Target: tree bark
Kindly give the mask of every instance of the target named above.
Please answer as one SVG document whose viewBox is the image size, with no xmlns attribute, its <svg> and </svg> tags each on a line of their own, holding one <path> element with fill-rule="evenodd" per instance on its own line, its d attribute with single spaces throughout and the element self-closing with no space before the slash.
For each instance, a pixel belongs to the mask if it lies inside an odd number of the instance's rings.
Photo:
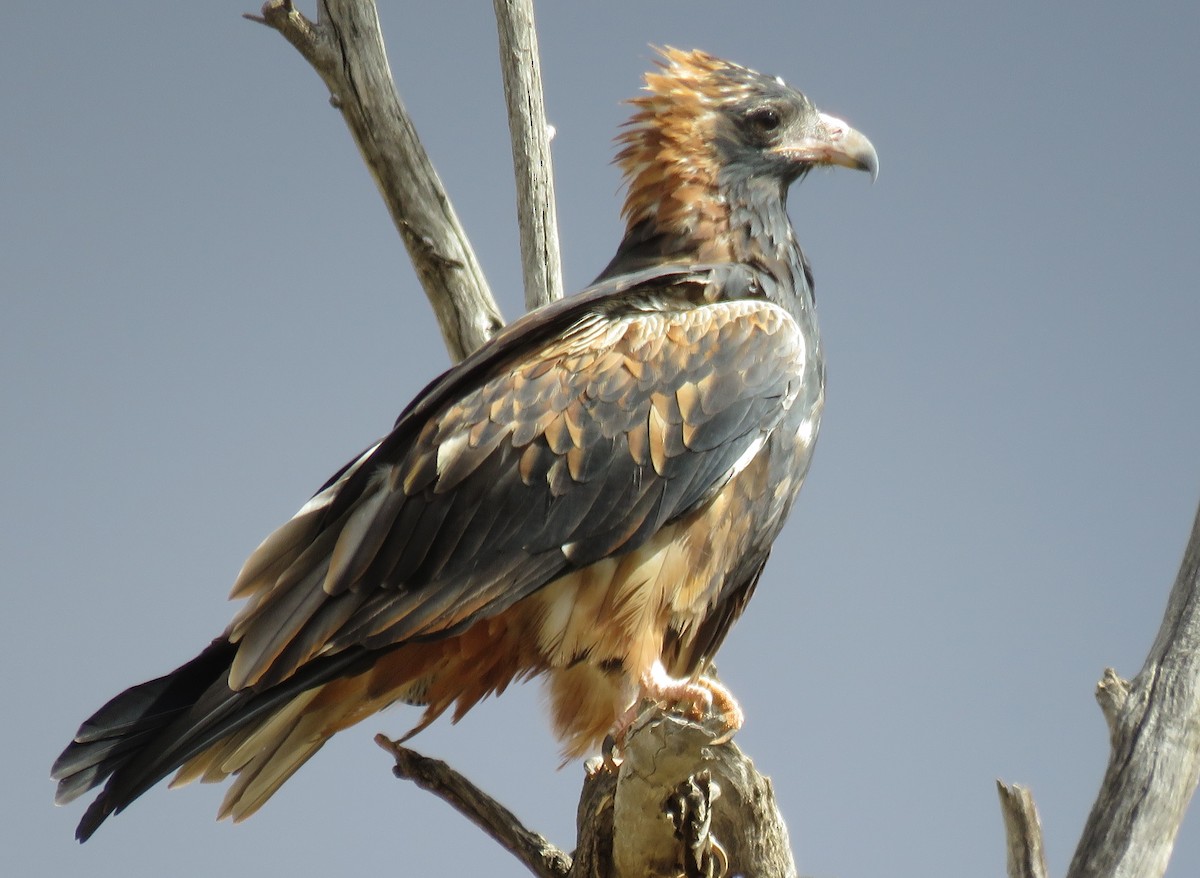
<svg viewBox="0 0 1200 878">
<path fill-rule="evenodd" d="M 619 771 L 613 799 L 612 874 L 620 876 L 685 876 L 730 875 L 795 877 L 796 873 L 786 826 L 779 812 L 770 780 L 757 772 L 753 763 L 732 741 L 713 746 L 711 742 L 720 729 L 697 725 L 674 715 L 657 714 L 630 736 Z"/>
<path fill-rule="evenodd" d="M 551 132 L 545 113 L 539 56 L 532 0 L 494 0 L 500 48 L 500 59 L 508 112 L 517 195 L 517 215 L 520 233 L 526 309 L 532 310 L 563 296 L 550 142 Z"/>
<path fill-rule="evenodd" d="M 1072 878 L 1157 878 L 1166 872 L 1174 840 L 1200 776 L 1200 515 L 1198 511 L 1162 624 L 1144 666 L 1134 679 L 1126 683 L 1110 667 L 1097 687 L 1096 696 L 1109 727 L 1111 750 L 1107 771 L 1067 873 Z M 1016 845 L 1018 862 L 1034 857 L 1041 844 L 1040 829 L 1029 831 L 1029 818 L 1010 823 L 1007 802 L 1005 808 L 1010 850 L 1009 876 L 1038 874 L 1014 869 L 1012 850 Z M 1002 802 L 1017 790 L 1000 785 Z M 1037 820 L 1030 797 L 1028 804 L 1034 828 Z"/>
<path fill-rule="evenodd" d="M 394 756 L 396 776 L 411 780 L 455 807 L 541 878 L 642 878 L 649 875 L 712 878 L 734 874 L 791 878 L 796 874 L 785 827 L 769 781 L 733 743 L 711 744 L 720 731 L 654 710 L 629 733 L 619 766 L 590 762 L 577 809 L 577 842 L 573 856 L 559 850 L 445 763 L 426 758 L 381 736 L 375 740 Z M 373 0 L 319 0 L 316 23 L 299 14 L 289 0 L 269 0 L 259 16 L 246 16 L 279 31 L 321 75 L 368 165 L 408 250 L 452 355 L 458 360 L 482 343 L 503 324 L 472 250 L 391 80 Z M 526 0 L 495 0 L 516 167 L 527 302 L 540 304 L 562 295 L 547 130 L 542 103 L 531 3 Z"/>
<path fill-rule="evenodd" d="M 1010 878 L 1047 878 L 1048 873 L 1045 861 L 1041 825 L 1030 790 L 1017 785 L 1010 786 L 997 781 L 1007 838 L 1007 870 Z"/>
<path fill-rule="evenodd" d="M 776 804 L 771 783 L 732 742 L 711 743 L 723 729 L 690 722 L 676 715 L 654 712 L 629 735 L 619 766 L 608 766 L 599 758 L 589 761 L 577 813 L 577 840 L 574 854 L 566 854 L 539 834 L 524 827 L 515 816 L 446 763 L 423 756 L 380 735 L 375 741 L 393 755 L 395 776 L 409 780 L 447 802 L 505 848 L 539 878 L 715 878 L 725 875 L 796 877 L 786 826 Z"/>
<path fill-rule="evenodd" d="M 457 362 L 486 341 L 505 324 L 472 248 L 395 87 L 387 59 L 374 3 L 357 0 L 317 0 L 318 17 L 314 23 L 297 11 L 290 0 L 268 0 L 259 16 L 245 15 L 278 31 L 295 47 L 321 77 L 329 90 L 331 104 L 340 111 L 395 223 L 433 310 L 450 354 Z"/>
</svg>

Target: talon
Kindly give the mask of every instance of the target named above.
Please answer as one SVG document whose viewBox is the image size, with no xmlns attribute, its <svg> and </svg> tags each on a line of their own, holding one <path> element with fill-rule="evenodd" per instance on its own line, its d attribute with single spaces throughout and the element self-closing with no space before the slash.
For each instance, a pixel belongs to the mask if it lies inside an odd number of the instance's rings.
<svg viewBox="0 0 1200 878">
<path fill-rule="evenodd" d="M 709 686 L 713 705 L 723 718 L 724 731 L 712 740 L 714 745 L 722 744 L 732 739 L 735 733 L 744 725 L 745 717 L 744 712 L 730 691 L 726 687 L 714 680 L 707 678 L 701 678 L 701 683 Z"/>
<path fill-rule="evenodd" d="M 701 720 L 710 715 L 722 716 L 723 730 L 712 743 L 719 744 L 728 741 L 744 724 L 744 713 L 729 689 L 714 679 L 704 677 L 694 680 L 672 678 L 660 662 L 656 662 L 641 680 L 642 697 L 661 703 L 672 703 L 682 706 L 684 715 L 693 720 Z M 622 732 L 627 731 L 632 722 L 623 716 Z"/>
<path fill-rule="evenodd" d="M 603 771 L 609 770 L 608 762 L 603 758 L 596 756 L 591 756 L 584 763 L 585 779 L 590 780 L 594 778 Z"/>
<path fill-rule="evenodd" d="M 602 745 L 603 768 L 616 772 L 622 761 L 619 754 L 624 748 L 628 735 L 642 721 L 652 716 L 655 712 L 673 705 L 692 721 L 701 722 L 710 716 L 721 717 L 721 727 L 718 735 L 711 741 L 715 745 L 728 742 L 744 723 L 744 713 L 729 689 L 716 680 L 706 677 L 695 679 L 679 679 L 670 676 L 660 662 L 656 663 L 642 676 L 639 697 L 619 715 Z M 651 705 L 643 712 L 639 709 L 647 703 Z"/>
<path fill-rule="evenodd" d="M 602 762 L 597 767 L 597 773 L 601 770 L 607 770 L 613 774 L 617 773 L 622 761 L 616 754 L 618 747 L 617 736 L 611 733 L 605 737 L 601 747 Z M 622 744 L 624 736 L 622 732 Z"/>
<path fill-rule="evenodd" d="M 724 878 L 728 875 L 729 869 L 729 858 L 727 852 L 718 840 L 714 837 L 710 836 L 710 846 L 711 858 L 709 866 L 712 878 Z"/>
<path fill-rule="evenodd" d="M 690 684 L 684 698 L 679 699 L 680 703 L 690 702 L 685 710 L 685 714 L 688 718 L 698 721 L 711 713 L 714 705 L 713 693 L 705 688 L 697 688 L 701 684 Z"/>
</svg>

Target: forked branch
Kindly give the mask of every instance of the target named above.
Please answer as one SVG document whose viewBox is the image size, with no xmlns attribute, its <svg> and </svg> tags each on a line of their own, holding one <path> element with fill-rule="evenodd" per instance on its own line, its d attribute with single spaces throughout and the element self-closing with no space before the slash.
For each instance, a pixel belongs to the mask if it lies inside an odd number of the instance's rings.
<svg viewBox="0 0 1200 878">
<path fill-rule="evenodd" d="M 387 60 L 374 3 L 361 0 L 319 0 L 315 23 L 299 13 L 290 0 L 268 0 L 259 16 L 245 16 L 279 31 L 315 69 L 329 90 L 331 103 L 340 111 L 402 237 L 419 279 L 432 306 L 447 347 L 457 361 L 484 343 L 504 322 L 465 233 L 395 87 Z"/>
<path fill-rule="evenodd" d="M 1198 511 L 1162 624 L 1144 666 L 1133 680 L 1126 682 L 1108 668 L 1095 693 L 1110 730 L 1111 752 L 1107 771 L 1067 873 L 1069 878 L 1159 878 L 1166 871 L 1177 832 L 1200 777 L 1200 515 Z M 1040 855 L 1040 832 L 1029 833 L 1030 818 L 1010 819 L 1010 798 L 1019 794 L 1036 824 L 1032 801 L 1026 790 L 1010 790 L 1000 785 L 1010 849 L 1009 876 L 1037 875 L 1014 866 L 1013 849 L 1025 849 L 1016 864 Z"/>
</svg>

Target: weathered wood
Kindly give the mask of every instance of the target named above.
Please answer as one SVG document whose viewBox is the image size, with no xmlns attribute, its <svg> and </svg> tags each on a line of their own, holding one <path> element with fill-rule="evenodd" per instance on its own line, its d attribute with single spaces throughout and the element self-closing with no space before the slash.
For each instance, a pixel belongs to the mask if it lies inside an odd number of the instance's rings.
<svg viewBox="0 0 1200 878">
<path fill-rule="evenodd" d="M 1040 820 L 1030 790 L 1018 785 L 1007 785 L 997 780 L 997 785 L 1007 837 L 1007 871 L 1009 878 L 1047 878 L 1048 874 L 1045 858 Z"/>
<path fill-rule="evenodd" d="M 598 760 L 590 762 L 577 811 L 577 842 L 573 858 L 525 826 L 510 812 L 443 761 L 427 758 L 380 735 L 374 740 L 395 758 L 394 775 L 411 781 L 454 807 L 523 863 L 537 878 L 719 878 L 724 875 L 796 877 L 787 830 L 776 804 L 771 784 L 733 742 L 711 743 L 723 729 L 694 723 L 673 714 L 657 713 L 632 731 L 615 775 Z"/>
<path fill-rule="evenodd" d="M 1109 728 L 1111 748 L 1108 768 L 1070 865 L 1067 878 L 1161 878 L 1169 862 L 1175 838 L 1200 777 L 1200 513 L 1199 509 L 1159 632 L 1140 673 L 1131 681 L 1125 681 L 1110 667 L 1097 686 L 1096 697 Z M 1045 875 L 1040 828 L 1032 798 L 1026 789 L 998 784 L 1008 840 L 1010 878 Z"/>
<path fill-rule="evenodd" d="M 494 0 L 502 75 L 507 104 L 517 195 L 517 213 L 520 236 L 526 308 L 532 310 L 562 297 L 563 293 L 550 142 L 551 132 L 545 113 L 538 47 L 532 0 Z"/>
<path fill-rule="evenodd" d="M 1144 666 L 1134 679 L 1126 685 L 1110 668 L 1097 688 L 1097 697 L 1109 722 L 1112 745 L 1108 768 L 1068 871 L 1068 878 L 1156 878 L 1164 874 L 1172 851 L 1174 840 L 1200 776 L 1200 515 L 1198 511 L 1162 624 Z"/>
<path fill-rule="evenodd" d="M 692 875 L 696 864 L 713 863 L 713 874 L 793 878 L 797 875 L 786 826 L 777 806 L 770 780 L 757 771 L 752 761 L 733 743 L 711 744 L 721 730 L 719 721 L 715 727 L 699 725 L 672 714 L 658 714 L 631 735 L 623 755 L 613 799 L 612 875 L 623 877 Z M 698 796 L 702 806 L 711 809 L 706 837 L 707 850 L 685 842 L 695 834 L 677 832 L 678 803 L 688 794 Z M 719 794 L 705 796 L 705 786 Z"/>
<path fill-rule="evenodd" d="M 375 736 L 375 742 L 392 755 L 395 762 L 392 773 L 398 778 L 408 780 L 445 801 L 470 820 L 519 860 L 538 878 L 566 878 L 571 868 L 571 857 L 556 847 L 541 835 L 526 828 L 514 815 L 486 793 L 443 761 L 424 756 L 380 734 Z"/>
<path fill-rule="evenodd" d="M 331 102 L 341 113 L 375 181 L 405 245 L 419 279 L 432 306 L 448 350 L 457 361 L 484 343 L 504 322 L 465 233 L 395 87 L 385 53 L 375 5 L 371 0 L 319 0 L 317 22 L 311 21 L 296 10 L 290 0 L 268 0 L 259 16 L 246 16 L 279 31 L 315 69 L 329 89 Z"/>
</svg>

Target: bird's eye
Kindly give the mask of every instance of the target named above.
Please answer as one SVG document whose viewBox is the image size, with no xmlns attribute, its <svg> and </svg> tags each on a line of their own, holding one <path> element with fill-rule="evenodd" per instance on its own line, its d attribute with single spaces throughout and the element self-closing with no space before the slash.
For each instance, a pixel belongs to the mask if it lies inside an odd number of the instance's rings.
<svg viewBox="0 0 1200 878">
<path fill-rule="evenodd" d="M 778 129 L 782 121 L 779 111 L 773 107 L 767 106 L 754 109 L 747 116 L 747 121 L 754 130 L 762 134 L 768 134 Z"/>
</svg>

